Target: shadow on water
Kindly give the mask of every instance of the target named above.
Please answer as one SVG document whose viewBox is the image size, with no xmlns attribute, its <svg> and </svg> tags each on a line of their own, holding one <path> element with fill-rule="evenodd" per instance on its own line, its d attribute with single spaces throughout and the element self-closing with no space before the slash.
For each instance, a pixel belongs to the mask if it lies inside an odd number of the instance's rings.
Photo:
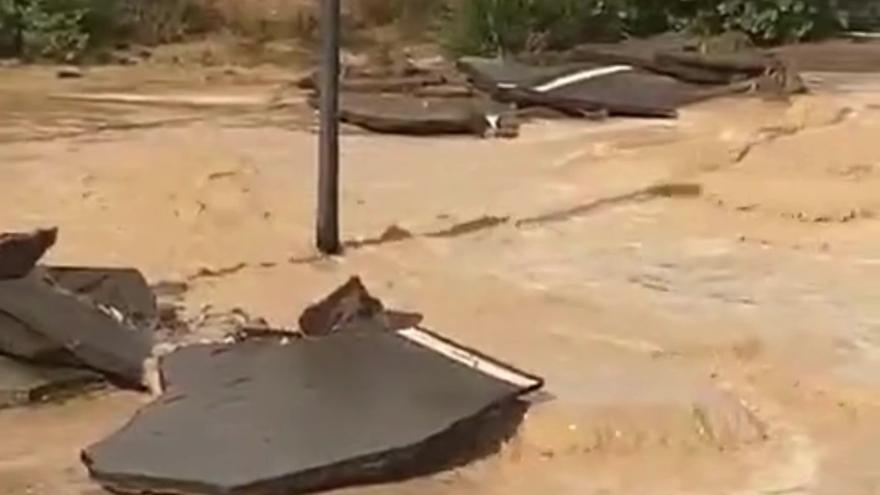
<svg viewBox="0 0 880 495">
<path fill-rule="evenodd" d="M 591 202 L 552 212 L 522 219 L 515 222 L 516 227 L 526 227 L 561 222 L 589 214 L 601 209 L 632 202 L 643 202 L 658 198 L 689 197 L 698 197 L 703 193 L 701 184 L 683 183 L 661 183 L 628 193 L 596 200 Z"/>
<path fill-rule="evenodd" d="M 702 185 L 694 183 L 661 183 L 623 194 L 599 199 L 586 203 L 534 216 L 514 220 L 506 216 L 485 216 L 459 223 L 443 229 L 420 234 L 416 234 L 396 225 L 389 226 L 380 236 L 370 238 L 345 241 L 345 248 L 354 250 L 367 247 L 396 243 L 415 238 L 454 238 L 473 234 L 512 223 L 517 228 L 522 228 L 566 221 L 598 211 L 604 208 L 635 202 L 642 202 L 660 198 L 694 198 L 702 195 Z"/>
</svg>

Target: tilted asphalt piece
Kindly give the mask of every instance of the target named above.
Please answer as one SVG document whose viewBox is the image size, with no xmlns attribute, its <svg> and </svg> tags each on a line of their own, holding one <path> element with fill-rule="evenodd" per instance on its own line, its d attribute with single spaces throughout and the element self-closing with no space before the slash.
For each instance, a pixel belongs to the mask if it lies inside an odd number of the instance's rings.
<svg viewBox="0 0 880 495">
<path fill-rule="evenodd" d="M 770 90 L 782 96 L 804 92 L 805 86 L 796 71 L 772 55 L 756 51 L 705 54 L 664 47 L 664 42 L 642 45 L 585 45 L 563 53 L 538 54 L 526 58 L 529 63 L 515 60 L 466 57 L 459 60 L 458 68 L 468 75 L 473 84 L 500 101 L 517 104 L 520 108 L 539 106 L 552 108 L 570 115 L 591 114 L 604 109 L 611 116 L 675 118 L 679 107 L 709 98 L 749 90 L 753 83 L 769 82 Z"/>
<path fill-rule="evenodd" d="M 676 108 L 701 92 L 699 87 L 667 76 L 624 65 L 606 65 L 594 63 L 566 64 L 551 67 L 531 66 L 514 61 L 469 57 L 459 61 L 459 68 L 469 75 L 473 83 L 500 101 L 516 104 L 522 108 L 536 106 L 546 106 L 573 115 L 584 113 L 590 114 L 604 110 L 610 115 L 673 118 L 677 115 Z"/>
<path fill-rule="evenodd" d="M 0 354 L 16 357 L 21 359 L 40 364 L 77 366 L 79 363 L 75 356 L 65 349 L 63 345 L 31 329 L 25 323 L 6 313 L 0 307 Z"/>
<path fill-rule="evenodd" d="M 164 358 L 160 365 L 166 391 L 118 432 L 83 451 L 82 458 L 94 479 L 115 493 L 234 494 L 287 495 L 360 483 L 394 480 L 442 468 L 449 450 L 469 443 L 475 433 L 462 434 L 462 426 L 516 401 L 517 397 L 540 386 L 542 382 L 497 363 L 490 364 L 503 373 L 491 375 L 394 332 L 358 331 L 352 330 L 317 339 L 297 339 L 285 345 L 258 340 L 226 345 L 207 345 L 184 348 Z M 522 381 L 495 378 L 515 373 Z M 432 458 L 428 466 L 414 460 Z"/>
<path fill-rule="evenodd" d="M 701 97 L 704 89 L 700 86 L 680 81 L 671 77 L 653 73 L 639 69 L 634 68 L 603 76 L 591 78 L 565 85 L 545 93 L 555 97 L 570 99 L 574 101 L 591 101 L 607 109 L 610 115 L 642 117 L 676 117 L 676 109 Z"/>
<path fill-rule="evenodd" d="M 77 295 L 85 297 L 95 303 L 114 308 L 121 313 L 126 320 L 130 321 L 146 332 L 152 328 L 158 319 L 155 297 L 143 276 L 137 270 L 118 268 L 62 267 L 39 267 L 38 269 L 48 274 L 53 282 Z M 62 344 L 29 327 L 21 321 L 6 313 L 0 307 L 0 353 L 43 364 L 71 366 L 79 366 L 80 362 Z"/>
<path fill-rule="evenodd" d="M 111 307 L 118 311 L 134 324 L 144 327 L 150 327 L 156 324 L 159 317 L 156 297 L 144 276 L 139 270 L 130 268 L 81 267 L 73 266 L 50 266 L 45 268 L 49 276 L 60 286 L 76 294 L 85 296 L 93 302 L 106 307 Z"/>
<path fill-rule="evenodd" d="M 361 325 L 373 321 L 379 329 L 384 326 L 384 307 L 381 301 L 371 296 L 359 277 L 353 277 L 322 300 L 308 307 L 301 315 L 299 319 L 300 331 L 307 336 L 325 336 L 341 330 L 354 323 Z"/>
<path fill-rule="evenodd" d="M 103 374 L 113 381 L 122 385 L 139 388 L 144 387 L 143 362 L 152 355 L 152 333 L 148 330 L 121 323 L 103 311 L 83 300 L 50 284 L 36 273 L 27 277 L 0 281 L 0 310 L 5 316 L 18 322 L 25 328 L 58 345 L 76 358 L 80 363 Z"/>
<path fill-rule="evenodd" d="M 29 233 L 0 233 L 0 280 L 20 278 L 29 274 L 40 259 L 56 242 L 58 233 L 58 228 L 42 229 Z"/>
</svg>

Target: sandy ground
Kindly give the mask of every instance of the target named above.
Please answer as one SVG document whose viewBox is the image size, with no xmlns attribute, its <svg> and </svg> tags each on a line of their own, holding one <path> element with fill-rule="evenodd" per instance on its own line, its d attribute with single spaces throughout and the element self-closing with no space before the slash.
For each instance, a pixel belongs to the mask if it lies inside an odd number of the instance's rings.
<svg viewBox="0 0 880 495">
<path fill-rule="evenodd" d="M 494 456 L 455 471 L 391 486 L 350 489 L 349 493 L 435 494 L 880 494 L 880 471 L 873 460 L 880 437 L 880 278 L 880 75 L 809 74 L 815 93 L 784 103 L 744 99 L 720 100 L 687 109 L 679 121 L 548 122 L 528 125 L 518 140 L 414 139 L 349 134 L 343 140 L 343 222 L 346 241 L 369 240 L 395 224 L 417 234 L 412 240 L 350 248 L 344 258 L 314 261 L 311 246 L 315 152 L 309 112 L 297 103 L 271 111 L 262 103 L 279 81 L 249 73 L 94 69 L 81 81 L 58 81 L 45 69 L 0 69 L 0 225 L 3 231 L 58 224 L 62 234 L 51 263 L 138 266 L 154 281 L 188 281 L 187 307 L 239 307 L 279 325 L 292 325 L 304 305 L 356 273 L 391 307 L 424 312 L 428 326 L 547 378 L 547 395 L 533 406 L 518 436 Z M 121 425 L 147 398 L 106 391 L 61 404 L 0 413 L 0 494 L 98 495 L 79 466 L 77 450 Z M 99 104 L 51 99 L 48 95 L 78 91 L 132 91 L 156 94 L 233 95 L 237 104 L 190 107 Z M 428 235 L 489 215 L 507 221 L 450 237 Z M 637 194 L 664 183 L 681 195 Z"/>
</svg>

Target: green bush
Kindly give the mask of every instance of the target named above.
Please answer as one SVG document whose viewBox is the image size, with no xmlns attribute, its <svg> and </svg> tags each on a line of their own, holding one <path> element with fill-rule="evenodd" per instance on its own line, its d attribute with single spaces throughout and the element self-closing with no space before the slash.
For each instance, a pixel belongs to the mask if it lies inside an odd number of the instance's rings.
<svg viewBox="0 0 880 495">
<path fill-rule="evenodd" d="M 581 42 L 604 28 L 599 28 L 603 21 L 608 21 L 604 2 L 600 0 L 458 0 L 451 4 L 447 17 L 444 32 L 446 43 L 453 52 L 467 54 L 498 54 L 521 51 L 560 48 Z"/>
<path fill-rule="evenodd" d="M 644 35 L 673 30 L 690 32 L 697 35 L 712 35 L 730 31 L 739 31 L 749 35 L 757 44 L 768 44 L 797 41 L 829 34 L 843 27 L 845 18 L 836 0 L 677 0 L 673 1 L 657 0 L 617 0 L 614 6 L 621 18 L 624 31 L 630 35 Z M 852 3 L 867 3 L 871 0 L 846 0 Z"/>
<path fill-rule="evenodd" d="M 5 42 L 4 51 L 27 59 L 46 58 L 72 60 L 79 56 L 89 44 L 89 35 L 84 26 L 84 20 L 89 11 L 75 1 L 47 0 L 0 0 L 0 42 Z"/>
<path fill-rule="evenodd" d="M 636 37 L 650 35 L 668 31 L 674 29 L 675 20 L 679 17 L 683 4 L 691 3 L 686 1 L 652 0 L 613 0 L 609 8 L 615 12 L 619 22 L 618 26 L 623 35 Z"/>
<path fill-rule="evenodd" d="M 30 59 L 76 60 L 90 49 L 122 41 L 151 44 L 173 41 L 181 38 L 186 30 L 194 4 L 191 0 L 0 0 L 0 56 L 14 56 Z"/>
<path fill-rule="evenodd" d="M 463 54 L 486 55 L 508 51 L 519 51 L 523 49 L 528 35 L 528 13 L 526 9 L 528 0 L 461 0 L 452 6 L 446 36 L 449 47 L 453 52 Z"/>
<path fill-rule="evenodd" d="M 698 0 L 690 2 L 681 2 L 683 9 L 676 13 L 675 26 L 682 27 L 701 35 L 709 35 L 729 31 L 739 31 L 749 35 L 757 44 L 772 44 L 799 41 L 829 34 L 844 27 L 844 17 L 835 0 L 729 0 L 719 1 Z"/>
<path fill-rule="evenodd" d="M 188 28 L 188 23 L 192 20 L 194 5 L 193 0 L 88 0 L 94 3 L 98 1 L 118 3 L 115 18 L 115 24 L 123 31 L 117 35 L 123 35 L 130 41 L 148 44 L 157 44 L 178 41 L 184 36 Z"/>
<path fill-rule="evenodd" d="M 671 30 L 707 36 L 729 31 L 742 31 L 758 44 L 773 44 L 820 37 L 846 27 L 847 11 L 867 19 L 879 0 L 361 0 L 363 13 L 381 24 L 396 23 L 401 30 L 421 34 L 439 17 L 441 38 L 453 53 L 489 55 L 568 48 L 581 42 L 650 35 Z M 160 43 L 177 40 L 192 29 L 221 27 L 206 21 L 214 18 L 206 14 L 213 3 L 205 0 L 0 0 L 0 55 L 32 58 L 75 59 L 89 49 L 119 42 Z"/>
<path fill-rule="evenodd" d="M 453 4 L 446 21 L 445 33 L 448 45 L 457 54 L 491 54 L 521 51 L 536 48 L 565 48 L 586 40 L 605 39 L 616 34 L 623 36 L 643 36 L 669 31 L 685 31 L 702 37 L 730 31 L 739 31 L 747 34 L 756 44 L 773 44 L 815 38 L 835 32 L 845 26 L 845 18 L 837 0 L 460 0 Z M 849 4 L 867 5 L 873 0 L 844 0 Z"/>
</svg>

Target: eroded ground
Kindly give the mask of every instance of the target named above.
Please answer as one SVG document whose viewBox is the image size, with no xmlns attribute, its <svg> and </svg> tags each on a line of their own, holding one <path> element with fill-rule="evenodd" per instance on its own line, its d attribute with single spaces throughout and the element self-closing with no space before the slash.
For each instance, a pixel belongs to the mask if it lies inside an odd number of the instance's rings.
<svg viewBox="0 0 880 495">
<path fill-rule="evenodd" d="M 487 494 L 880 494 L 880 471 L 873 460 L 880 450 L 880 293 L 880 75 L 809 74 L 815 93 L 786 103 L 741 99 L 718 100 L 686 110 L 679 121 L 547 122 L 527 125 L 520 140 L 416 139 L 348 134 L 343 140 L 343 224 L 350 248 L 344 258 L 317 261 L 311 248 L 315 151 L 309 112 L 292 97 L 284 108 L 269 109 L 276 75 L 205 72 L 96 69 L 80 81 L 59 81 L 46 69 L 0 69 L 0 226 L 5 230 L 57 224 L 63 234 L 49 261 L 58 263 L 138 266 L 154 281 L 187 281 L 189 309 L 239 307 L 279 325 L 293 325 L 303 305 L 357 273 L 391 307 L 424 312 L 428 326 L 547 378 L 549 395 L 533 407 L 518 437 L 495 456 L 456 471 L 401 484 L 348 490 L 352 493 Z M 120 426 L 146 398 L 111 391 L 66 403 L 0 413 L 0 494 L 101 494 L 88 482 L 78 462 L 78 449 Z M 78 91 L 136 91 L 154 94 L 201 94 L 201 104 L 188 106 L 100 104 L 51 99 L 49 95 Z M 357 243 L 378 236 L 392 224 L 411 231 L 414 238 L 384 243 Z"/>
</svg>

